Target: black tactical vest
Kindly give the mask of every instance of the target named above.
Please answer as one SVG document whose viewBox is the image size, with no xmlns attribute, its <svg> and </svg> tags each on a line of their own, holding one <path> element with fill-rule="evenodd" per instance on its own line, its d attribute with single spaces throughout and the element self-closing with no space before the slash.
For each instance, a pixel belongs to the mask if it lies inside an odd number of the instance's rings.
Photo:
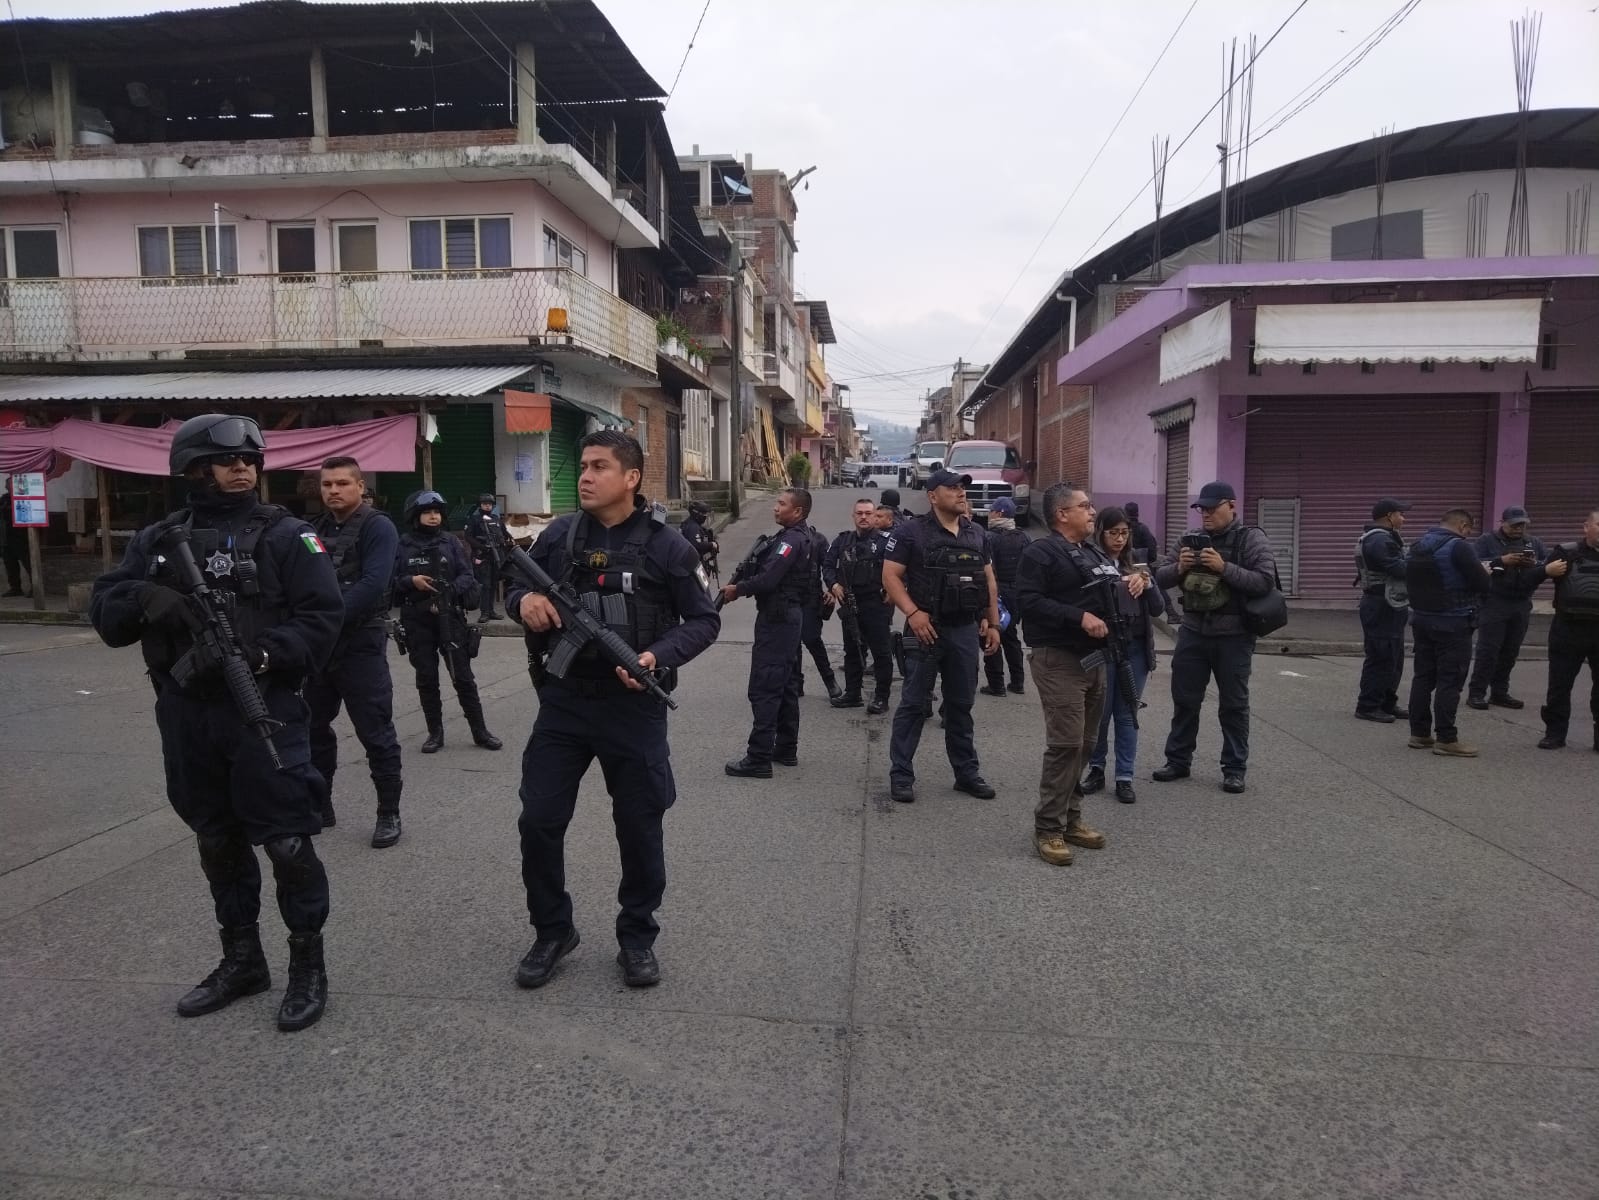
<svg viewBox="0 0 1599 1200">
<path fill-rule="evenodd" d="M 625 525 L 626 535 L 622 547 L 590 550 L 588 544 L 594 528 L 591 517 L 581 512 L 567 528 L 565 574 L 558 578 L 570 583 L 589 612 L 617 633 L 634 651 L 643 652 L 680 621 L 666 574 L 646 555 L 651 540 L 668 528 L 650 509 L 638 509 Z M 592 643 L 579 652 L 567 677 L 604 678 L 614 675 L 613 669 Z"/>
<path fill-rule="evenodd" d="M 840 556 L 843 569 L 839 573 L 842 579 L 853 592 L 868 592 L 880 590 L 882 586 L 883 539 L 874 533 L 864 537 L 854 534 L 845 545 Z"/>
<path fill-rule="evenodd" d="M 396 584 L 400 575 L 413 576 L 422 575 L 441 583 L 453 580 L 455 573 L 444 547 L 444 539 L 452 535 L 442 532 L 429 535 L 411 531 L 402 535 L 400 544 L 402 568 L 396 574 Z M 400 603 L 406 606 L 431 607 L 437 598 L 437 594 L 413 588 L 407 588 L 399 592 Z"/>
<path fill-rule="evenodd" d="M 909 573 L 908 590 L 914 603 L 937 620 L 956 622 L 973 620 L 986 610 L 988 603 L 988 590 L 983 549 L 979 536 L 973 537 L 974 527 L 967 525 L 957 540 L 947 540 L 947 531 L 933 522 L 937 545 L 923 547 L 923 566 Z"/>
<path fill-rule="evenodd" d="M 1599 621 L 1599 552 L 1586 547 L 1586 543 L 1580 543 L 1565 554 L 1570 565 L 1567 576 L 1556 581 L 1554 602 L 1557 612 L 1564 616 L 1585 621 Z"/>
<path fill-rule="evenodd" d="M 1019 530 L 1002 530 L 989 535 L 993 569 L 999 586 L 1007 589 L 1014 586 L 1023 552 L 1031 541 L 1027 534 Z"/>
</svg>

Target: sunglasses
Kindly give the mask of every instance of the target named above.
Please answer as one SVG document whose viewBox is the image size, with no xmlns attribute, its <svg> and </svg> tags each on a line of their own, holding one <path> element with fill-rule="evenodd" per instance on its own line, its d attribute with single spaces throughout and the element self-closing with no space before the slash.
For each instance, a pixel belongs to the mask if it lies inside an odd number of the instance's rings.
<svg viewBox="0 0 1599 1200">
<path fill-rule="evenodd" d="M 248 465 L 260 468 L 264 462 L 263 456 L 258 453 L 244 452 L 246 453 L 227 453 L 208 456 L 209 463 L 218 466 L 231 466 L 241 464 Z"/>
</svg>

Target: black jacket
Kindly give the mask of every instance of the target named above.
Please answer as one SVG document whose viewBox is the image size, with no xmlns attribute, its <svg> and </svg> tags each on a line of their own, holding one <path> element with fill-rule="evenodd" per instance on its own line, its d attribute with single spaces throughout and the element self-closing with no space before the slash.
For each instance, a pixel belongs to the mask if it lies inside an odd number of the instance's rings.
<svg viewBox="0 0 1599 1200">
<path fill-rule="evenodd" d="M 446 566 L 445 577 L 442 581 L 433 576 L 435 583 L 449 583 L 457 602 L 478 584 L 470 557 L 459 539 L 442 527 L 426 531 L 413 529 L 399 538 L 393 562 L 395 594 L 400 604 L 407 607 L 431 606 L 437 595 L 413 584 L 413 575 L 427 573 L 416 569 L 410 559 L 424 555 L 434 562 L 441 562 Z"/>
<path fill-rule="evenodd" d="M 1522 548 L 1530 549 L 1536 564 L 1530 567 L 1507 567 L 1498 561 L 1491 569 L 1490 604 L 1530 610 L 1533 593 L 1548 577 L 1545 570 L 1548 558 L 1544 545 L 1535 537 L 1513 540 L 1505 538 L 1500 530 L 1496 529 L 1483 534 L 1476 539 L 1474 550 L 1479 561 L 1499 560 L 1503 555 Z"/>
<path fill-rule="evenodd" d="M 375 615 L 386 612 L 390 606 L 399 537 L 398 531 L 390 518 L 382 512 L 370 510 L 360 526 L 356 543 L 349 552 L 359 557 L 360 568 L 358 577 L 341 586 L 345 608 L 344 625 L 346 629 L 358 627 Z M 331 513 L 324 513 L 315 523 L 315 528 L 325 547 L 331 554 L 345 524 L 337 523 Z"/>
<path fill-rule="evenodd" d="M 1016 590 L 1025 639 L 1030 647 L 1055 647 L 1084 655 L 1106 646 L 1106 639 L 1093 637 L 1082 628 L 1083 615 L 1091 613 L 1103 619 L 1108 618 L 1110 601 L 1105 588 L 1093 586 L 1095 580 L 1118 572 L 1107 556 L 1090 539 L 1074 547 L 1058 532 L 1032 542 L 1024 552 L 1018 570 Z"/>
</svg>

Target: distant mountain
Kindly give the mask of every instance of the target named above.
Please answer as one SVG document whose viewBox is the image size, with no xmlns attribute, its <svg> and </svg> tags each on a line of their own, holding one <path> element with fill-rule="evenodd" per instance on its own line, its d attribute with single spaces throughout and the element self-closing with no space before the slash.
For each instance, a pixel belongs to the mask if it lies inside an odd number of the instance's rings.
<svg viewBox="0 0 1599 1200">
<path fill-rule="evenodd" d="M 870 436 L 874 439 L 877 457 L 891 459 L 907 454 L 916 440 L 914 427 L 902 425 L 869 413 L 862 413 L 857 419 L 863 419 L 870 426 Z"/>
</svg>

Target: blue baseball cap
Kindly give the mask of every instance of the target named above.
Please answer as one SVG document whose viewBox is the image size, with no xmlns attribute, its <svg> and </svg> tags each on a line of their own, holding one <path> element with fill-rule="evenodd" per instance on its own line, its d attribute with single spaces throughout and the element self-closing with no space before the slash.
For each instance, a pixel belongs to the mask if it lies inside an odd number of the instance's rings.
<svg viewBox="0 0 1599 1200">
<path fill-rule="evenodd" d="M 927 480 L 926 488 L 930 491 L 940 487 L 968 487 L 972 482 L 972 476 L 965 474 L 959 474 L 946 468 L 931 472 Z"/>
<path fill-rule="evenodd" d="M 988 507 L 991 514 L 1007 517 L 1014 517 L 1017 511 L 1014 503 L 1011 499 L 1002 497 L 991 502 Z"/>
</svg>

